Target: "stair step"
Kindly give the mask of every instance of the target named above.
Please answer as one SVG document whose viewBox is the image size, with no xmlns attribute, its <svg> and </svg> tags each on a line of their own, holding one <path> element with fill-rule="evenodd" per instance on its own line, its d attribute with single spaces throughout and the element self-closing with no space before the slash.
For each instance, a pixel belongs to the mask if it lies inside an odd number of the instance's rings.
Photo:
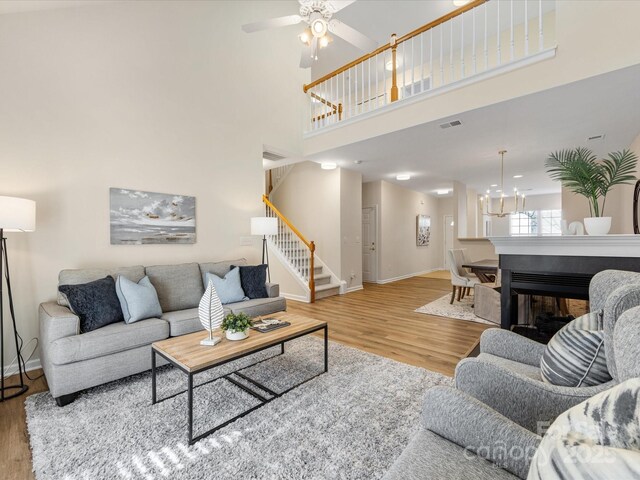
<svg viewBox="0 0 640 480">
<path fill-rule="evenodd" d="M 316 300 L 339 294 L 340 285 L 338 284 L 331 283 L 324 285 L 316 285 L 315 292 L 315 296 Z"/>
<path fill-rule="evenodd" d="M 314 274 L 314 279 L 316 287 L 323 285 L 325 285 L 331 282 L 331 274 Z"/>
</svg>

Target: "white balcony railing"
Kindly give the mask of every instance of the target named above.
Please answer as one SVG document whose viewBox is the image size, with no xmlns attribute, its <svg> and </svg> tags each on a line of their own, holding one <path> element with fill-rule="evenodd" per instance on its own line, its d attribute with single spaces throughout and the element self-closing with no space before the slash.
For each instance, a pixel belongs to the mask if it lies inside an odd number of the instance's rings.
<svg viewBox="0 0 640 480">
<path fill-rule="evenodd" d="M 305 86 L 304 90 L 309 99 L 309 119 L 305 131 L 312 132 L 379 110 L 392 104 L 418 96 L 434 95 L 456 86 L 513 68 L 526 59 L 535 59 L 555 45 L 555 0 L 476 0 L 439 19 L 401 37 L 392 35 L 389 43 L 366 55 Z"/>
</svg>

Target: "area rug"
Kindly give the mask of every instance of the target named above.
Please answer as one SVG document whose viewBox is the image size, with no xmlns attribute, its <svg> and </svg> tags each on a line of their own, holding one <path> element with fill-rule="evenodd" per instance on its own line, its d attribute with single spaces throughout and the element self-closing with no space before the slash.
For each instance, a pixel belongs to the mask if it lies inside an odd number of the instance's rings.
<svg viewBox="0 0 640 480">
<path fill-rule="evenodd" d="M 473 296 L 467 296 L 460 301 L 454 300 L 453 304 L 450 305 L 451 295 L 449 294 L 438 299 L 415 310 L 415 312 L 431 315 L 456 319 L 491 325 L 496 325 L 494 323 L 476 316 L 473 309 Z"/>
<path fill-rule="evenodd" d="M 187 440 L 187 413 L 185 392 L 159 404 L 151 405 L 151 376 L 149 372 L 87 390 L 73 403 L 63 408 L 58 408 L 49 393 L 31 395 L 25 402 L 35 475 L 38 480 L 49 479 L 369 479 L 380 478 L 400 454 L 419 425 L 422 398 L 427 389 L 436 385 L 452 385 L 452 378 L 331 342 L 329 349 L 329 372 L 317 377 L 189 447 Z M 242 372 L 278 393 L 323 370 L 323 342 L 318 338 L 306 337 L 288 343 L 283 356 L 277 347 L 196 376 L 197 385 L 266 357 L 273 357 Z M 223 378 L 194 389 L 194 434 L 207 430 L 255 404 L 255 399 Z M 158 395 L 162 398 L 185 389 L 187 377 L 172 367 L 162 367 L 158 374 Z"/>
</svg>

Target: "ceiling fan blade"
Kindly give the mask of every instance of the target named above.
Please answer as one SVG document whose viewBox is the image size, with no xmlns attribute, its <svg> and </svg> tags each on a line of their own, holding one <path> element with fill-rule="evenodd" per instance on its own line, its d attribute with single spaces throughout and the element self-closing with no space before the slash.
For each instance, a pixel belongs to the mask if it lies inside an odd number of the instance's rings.
<svg viewBox="0 0 640 480">
<path fill-rule="evenodd" d="M 300 62 L 300 68 L 309 68 L 311 67 L 313 62 L 311 45 L 310 47 L 305 45 L 302 49 L 301 57 Z"/>
<path fill-rule="evenodd" d="M 304 19 L 299 15 L 291 15 L 289 16 L 279 17 L 256 22 L 243 25 L 242 30 L 247 33 L 251 33 L 262 30 L 281 27 L 298 24 Z"/>
<path fill-rule="evenodd" d="M 328 0 L 325 4 L 328 9 L 333 13 L 335 13 L 341 10 L 355 2 L 357 0 Z"/>
<path fill-rule="evenodd" d="M 328 27 L 329 31 L 333 33 L 337 36 L 352 44 L 361 50 L 367 52 L 375 50 L 378 46 L 377 42 L 371 39 L 353 28 L 334 18 L 330 20 Z"/>
</svg>

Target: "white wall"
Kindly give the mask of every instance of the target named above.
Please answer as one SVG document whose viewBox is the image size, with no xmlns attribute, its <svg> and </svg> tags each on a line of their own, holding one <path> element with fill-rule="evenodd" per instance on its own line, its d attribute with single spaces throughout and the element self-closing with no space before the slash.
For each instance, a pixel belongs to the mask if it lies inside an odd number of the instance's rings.
<svg viewBox="0 0 640 480">
<path fill-rule="evenodd" d="M 378 282 L 384 282 L 406 277 L 440 268 L 443 263 L 443 241 L 442 220 L 438 199 L 429 195 L 404 188 L 385 181 L 368 182 L 363 185 L 363 207 L 378 205 L 379 212 L 378 237 Z M 418 214 L 429 215 L 431 219 L 431 234 L 429 246 L 417 247 L 416 242 L 416 218 Z"/>
<path fill-rule="evenodd" d="M 25 341 L 38 336 L 37 307 L 40 302 L 55 298 L 58 270 L 72 268 L 217 260 L 246 256 L 252 261 L 259 259 L 259 241 L 248 247 L 240 246 L 241 237 L 249 234 L 249 218 L 263 212 L 260 199 L 263 191 L 262 148 L 263 142 L 293 151 L 301 151 L 301 125 L 304 97 L 299 86 L 308 80 L 308 73 L 299 69 L 299 42 L 289 29 L 246 35 L 239 25 L 260 18 L 290 14 L 290 2 L 119 2 L 38 12 L 0 15 L 0 157 L 2 164 L 0 194 L 35 199 L 38 206 L 37 232 L 30 234 L 10 234 L 8 240 L 19 329 Z M 197 244 L 191 245 L 110 246 L 109 236 L 109 186 L 197 196 Z M 14 357 L 14 350 L 6 340 L 6 361 Z"/>
<path fill-rule="evenodd" d="M 347 288 L 354 288 L 362 284 L 361 234 L 362 196 L 362 178 L 360 173 L 339 168 L 332 170 L 323 170 L 317 162 L 303 162 L 295 165 L 285 179 L 270 195 L 271 201 L 292 223 L 306 238 L 315 242 L 317 255 L 339 279 L 347 282 Z M 288 287 L 289 283 L 285 278 L 281 280 Z"/>
</svg>

